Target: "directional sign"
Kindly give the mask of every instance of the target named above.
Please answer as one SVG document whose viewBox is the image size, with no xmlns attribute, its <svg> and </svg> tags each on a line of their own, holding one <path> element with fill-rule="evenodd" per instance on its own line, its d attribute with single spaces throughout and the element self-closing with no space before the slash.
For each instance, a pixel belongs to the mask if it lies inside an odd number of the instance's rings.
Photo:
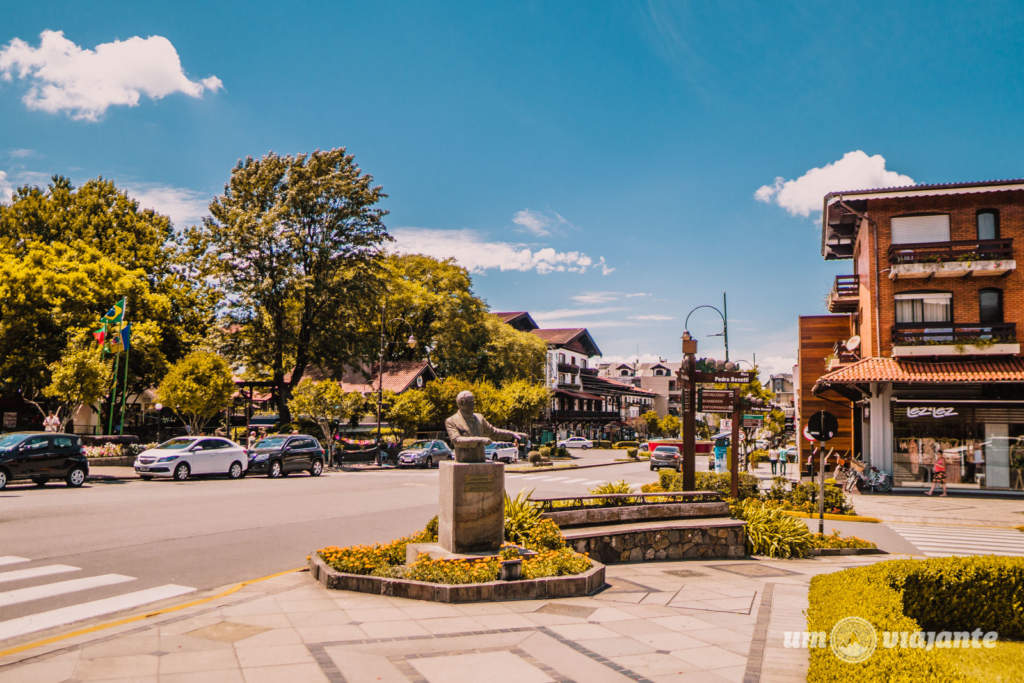
<svg viewBox="0 0 1024 683">
<path fill-rule="evenodd" d="M 760 428 L 763 424 L 763 415 L 751 414 L 743 414 L 743 428 Z"/>
<path fill-rule="evenodd" d="M 753 373 L 749 371 L 718 371 L 714 372 L 695 372 L 695 380 L 699 383 L 715 383 L 738 384 L 745 384 L 752 381 Z"/>
<path fill-rule="evenodd" d="M 698 412 L 731 413 L 733 410 L 733 404 L 734 392 L 731 390 L 718 390 L 702 388 L 698 390 Z"/>
</svg>

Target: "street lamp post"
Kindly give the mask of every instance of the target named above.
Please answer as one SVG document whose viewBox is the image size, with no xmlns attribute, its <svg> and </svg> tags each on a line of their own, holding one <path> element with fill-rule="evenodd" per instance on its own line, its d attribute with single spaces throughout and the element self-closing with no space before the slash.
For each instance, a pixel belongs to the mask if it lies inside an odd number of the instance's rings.
<svg viewBox="0 0 1024 683">
<path fill-rule="evenodd" d="M 161 441 L 162 413 L 162 409 L 163 407 L 161 403 L 156 403 L 154 407 L 157 417 L 157 443 L 159 444 Z"/>
<path fill-rule="evenodd" d="M 725 361 L 729 361 L 728 329 L 727 316 L 727 302 L 726 293 L 723 291 L 723 305 L 721 310 L 714 306 L 708 305 L 701 305 L 694 308 L 688 313 L 684 323 L 684 330 L 688 330 L 688 322 L 691 315 L 698 310 L 706 308 L 715 311 L 722 318 L 723 326 L 723 332 L 708 336 L 721 336 L 724 338 L 725 356 Z"/>
<path fill-rule="evenodd" d="M 410 328 L 410 335 L 406 342 L 410 349 L 415 348 L 417 341 L 412 332 L 412 327 L 410 323 L 400 316 L 393 318 L 389 321 L 385 320 L 386 313 L 384 304 L 382 305 L 380 319 L 380 345 L 378 361 L 378 377 L 376 419 L 376 441 L 378 453 L 377 458 L 379 465 L 383 464 L 381 449 L 382 440 L 381 430 L 383 388 L 383 369 L 387 342 L 385 336 L 387 322 L 401 321 Z"/>
</svg>

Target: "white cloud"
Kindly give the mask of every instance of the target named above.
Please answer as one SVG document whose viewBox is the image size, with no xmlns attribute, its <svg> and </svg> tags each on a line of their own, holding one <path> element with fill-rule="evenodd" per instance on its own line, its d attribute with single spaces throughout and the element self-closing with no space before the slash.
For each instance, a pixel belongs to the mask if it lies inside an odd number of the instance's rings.
<svg viewBox="0 0 1024 683">
<path fill-rule="evenodd" d="M 208 215 L 208 208 L 211 198 L 208 194 L 184 188 L 151 184 L 129 185 L 126 188 L 127 193 L 139 202 L 140 207 L 147 209 L 152 209 L 170 218 L 176 227 L 182 227 L 198 224 L 204 216 Z"/>
<path fill-rule="evenodd" d="M 540 311 L 531 314 L 534 319 L 539 323 L 542 321 L 546 322 L 556 320 L 601 315 L 620 312 L 626 309 L 619 307 L 602 307 L 600 308 L 569 308 Z"/>
<path fill-rule="evenodd" d="M 755 191 L 754 196 L 758 201 L 777 204 L 793 215 L 809 216 L 812 211 L 821 211 L 824 194 L 834 191 L 864 189 L 908 185 L 914 184 L 914 180 L 908 176 L 886 169 L 886 159 L 880 155 L 869 156 L 860 149 L 845 153 L 842 158 L 822 167 L 812 168 L 795 180 L 777 177 L 772 185 L 763 185 Z"/>
<path fill-rule="evenodd" d="M 0 170 L 0 203 L 9 203 L 12 197 L 14 186 L 8 179 L 6 172 Z"/>
<path fill-rule="evenodd" d="M 669 321 L 674 319 L 675 316 L 658 314 L 648 314 L 646 315 L 641 315 L 629 316 L 630 320 L 649 321 Z"/>
<path fill-rule="evenodd" d="M 185 75 L 177 51 L 169 40 L 161 36 L 135 37 L 97 45 L 94 49 L 83 49 L 65 37 L 62 31 L 47 30 L 40 33 L 40 46 L 34 47 L 17 37 L 0 50 L 0 77 L 9 82 L 16 78 L 28 81 L 30 87 L 22 99 L 28 108 L 53 113 L 66 112 L 74 119 L 96 121 L 111 105 L 137 106 L 142 95 L 156 100 L 177 92 L 199 99 L 205 91 L 215 92 L 224 86 L 217 76 L 209 76 L 193 82 Z"/>
<path fill-rule="evenodd" d="M 31 149 L 25 148 L 18 148 L 9 150 L 8 155 L 12 158 L 22 159 L 23 158 L 27 158 L 34 155 L 35 151 Z"/>
<path fill-rule="evenodd" d="M 623 298 L 632 298 L 650 296 L 650 294 L 642 292 L 628 293 L 609 291 L 596 291 L 592 292 L 586 292 L 570 297 L 573 301 L 583 304 L 597 304 L 613 302 Z"/>
<path fill-rule="evenodd" d="M 541 274 L 556 272 L 582 273 L 594 268 L 607 268 L 602 257 L 596 261 L 587 254 L 577 251 L 561 252 L 549 247 L 535 249 L 526 245 L 506 242 L 488 241 L 474 230 L 452 230 L 409 227 L 402 227 L 390 231 L 395 240 L 394 249 L 401 253 L 417 253 L 439 258 L 451 258 L 471 272 L 479 273 L 489 270 L 512 271 L 535 271 Z"/>
<path fill-rule="evenodd" d="M 602 357 L 602 362 L 606 362 L 614 364 L 620 364 L 625 363 L 630 364 L 635 363 L 649 363 L 664 362 L 668 359 L 657 354 L 647 353 L 635 354 L 626 356 L 620 355 L 607 355 Z"/>
<path fill-rule="evenodd" d="M 547 217 L 540 213 L 529 209 L 524 209 L 517 212 L 513 218 L 513 223 L 517 224 L 536 236 L 546 236 L 550 235 L 549 227 L 552 223 Z"/>
</svg>

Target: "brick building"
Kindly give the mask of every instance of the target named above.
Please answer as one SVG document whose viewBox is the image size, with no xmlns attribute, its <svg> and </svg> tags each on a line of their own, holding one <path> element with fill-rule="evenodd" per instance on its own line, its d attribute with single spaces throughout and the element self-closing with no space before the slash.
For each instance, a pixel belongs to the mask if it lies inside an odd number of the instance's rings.
<svg viewBox="0 0 1024 683">
<path fill-rule="evenodd" d="M 941 453 L 947 461 L 949 486 L 1024 490 L 1024 365 L 1017 334 L 1024 326 L 1024 279 L 1016 264 L 1024 254 L 1024 180 L 914 186 L 830 193 L 824 197 L 821 248 L 825 260 L 852 260 L 852 274 L 837 276 L 826 301 L 830 316 L 807 316 L 800 318 L 799 383 L 799 417 L 803 425 L 814 410 L 826 409 L 840 416 L 840 436 L 828 445 L 853 451 L 894 477 L 896 487 L 924 486 L 930 481 L 934 459 Z M 801 452 L 810 444 L 801 437 Z"/>
</svg>

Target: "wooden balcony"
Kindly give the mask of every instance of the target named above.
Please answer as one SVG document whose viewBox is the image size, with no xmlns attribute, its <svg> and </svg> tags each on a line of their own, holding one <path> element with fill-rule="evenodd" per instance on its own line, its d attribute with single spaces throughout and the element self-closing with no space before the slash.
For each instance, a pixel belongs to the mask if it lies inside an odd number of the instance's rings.
<svg viewBox="0 0 1024 683">
<path fill-rule="evenodd" d="M 976 323 L 960 324 L 938 323 L 897 323 L 892 330 L 892 356 L 897 357 L 926 356 L 983 356 L 1020 354 L 1020 345 L 1016 338 L 1016 327 L 1014 323 Z"/>
<path fill-rule="evenodd" d="M 620 413 L 613 411 L 590 411 L 568 410 L 557 410 L 551 412 L 551 420 L 554 422 L 580 420 L 598 420 L 603 421 L 616 420 L 620 419 Z"/>
<path fill-rule="evenodd" d="M 832 313 L 856 312 L 859 304 L 859 275 L 840 275 L 835 277 L 833 287 L 827 298 L 827 308 Z"/>
<path fill-rule="evenodd" d="M 560 362 L 557 366 L 559 372 L 563 372 L 573 374 L 578 374 L 581 368 L 579 366 L 569 363 Z"/>
<path fill-rule="evenodd" d="M 901 244 L 891 245 L 888 251 L 890 266 L 889 279 L 909 279 L 998 276 L 1014 270 L 1016 266 L 1013 253 L 1013 239 L 1003 239 Z"/>
</svg>

